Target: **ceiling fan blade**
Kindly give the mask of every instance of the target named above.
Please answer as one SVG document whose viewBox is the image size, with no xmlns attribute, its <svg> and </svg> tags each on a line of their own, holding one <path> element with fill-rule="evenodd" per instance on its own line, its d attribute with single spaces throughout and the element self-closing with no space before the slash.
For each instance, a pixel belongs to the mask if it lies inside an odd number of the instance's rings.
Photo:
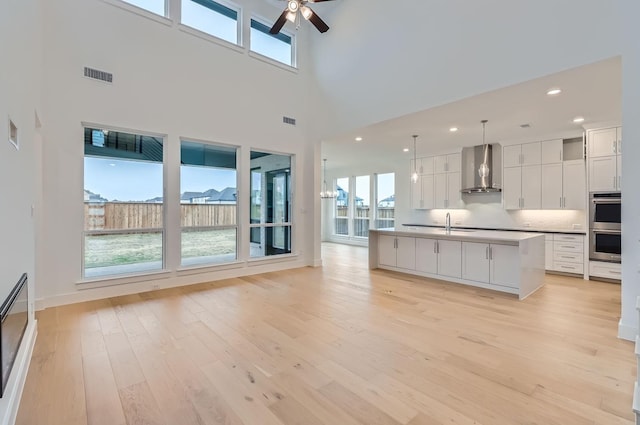
<svg viewBox="0 0 640 425">
<path fill-rule="evenodd" d="M 314 12 L 312 11 L 313 12 L 309 18 L 309 21 L 322 33 L 328 31 L 330 27 Z"/>
<path fill-rule="evenodd" d="M 289 13 L 288 9 L 285 9 L 280 16 L 276 21 L 270 30 L 270 34 L 278 34 L 283 27 L 287 20 L 287 14 Z"/>
</svg>

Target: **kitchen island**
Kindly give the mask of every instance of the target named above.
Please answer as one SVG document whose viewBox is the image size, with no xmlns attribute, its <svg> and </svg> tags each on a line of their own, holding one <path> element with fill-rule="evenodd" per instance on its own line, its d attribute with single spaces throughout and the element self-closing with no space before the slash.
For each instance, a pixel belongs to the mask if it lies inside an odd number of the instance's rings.
<svg viewBox="0 0 640 425">
<path fill-rule="evenodd" d="M 399 229 L 392 228 L 369 230 L 369 265 L 371 269 L 380 268 L 500 291 L 518 295 L 519 299 L 524 299 L 543 285 L 545 272 L 545 238 L 543 234 L 524 232 L 435 228 L 418 227 L 406 227 Z"/>
</svg>

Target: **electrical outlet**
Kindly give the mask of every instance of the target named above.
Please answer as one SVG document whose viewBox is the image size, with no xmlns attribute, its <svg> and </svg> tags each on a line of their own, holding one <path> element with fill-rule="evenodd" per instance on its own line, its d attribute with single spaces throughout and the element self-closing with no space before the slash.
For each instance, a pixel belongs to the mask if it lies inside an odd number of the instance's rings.
<svg viewBox="0 0 640 425">
<path fill-rule="evenodd" d="M 524 225 L 522 226 L 527 227 L 531 227 L 531 223 L 530 222 L 526 222 L 522 224 Z"/>
<path fill-rule="evenodd" d="M 159 284 L 157 283 L 152 283 L 151 285 L 151 289 L 154 290 L 160 289 L 159 288 Z"/>
</svg>

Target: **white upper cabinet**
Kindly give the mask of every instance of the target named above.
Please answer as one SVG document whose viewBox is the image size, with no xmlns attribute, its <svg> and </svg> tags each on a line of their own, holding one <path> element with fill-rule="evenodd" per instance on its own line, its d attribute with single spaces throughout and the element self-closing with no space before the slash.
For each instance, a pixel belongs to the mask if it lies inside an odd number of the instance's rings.
<svg viewBox="0 0 640 425">
<path fill-rule="evenodd" d="M 558 139 L 554 140 L 550 140 L 541 142 L 541 160 L 542 164 L 546 164 L 561 163 L 563 160 L 563 143 L 562 139 Z"/>
<path fill-rule="evenodd" d="M 531 143 L 522 144 L 522 156 L 521 165 L 525 166 L 532 165 L 537 165 L 541 164 L 541 142 L 535 142 Z"/>
<path fill-rule="evenodd" d="M 521 166 L 521 145 L 512 145 L 508 146 L 503 146 L 503 167 L 507 168 L 508 167 L 514 167 Z"/>
<path fill-rule="evenodd" d="M 434 173 L 456 172 L 460 172 L 461 166 L 461 153 L 453 153 L 455 154 L 442 155 L 434 157 Z"/>
<path fill-rule="evenodd" d="M 521 209 L 541 209 L 541 194 L 542 190 L 541 173 L 541 165 L 528 165 L 522 167 L 522 191 L 521 195 L 522 199 L 521 205 Z"/>
<path fill-rule="evenodd" d="M 588 132 L 587 140 L 589 157 L 588 165 L 589 183 L 589 192 L 608 191 L 621 191 L 621 164 L 622 142 L 622 127 L 613 127 L 602 129 L 592 130 Z"/>
<path fill-rule="evenodd" d="M 562 163 L 553 164 L 542 164 L 542 194 L 541 209 L 557 209 L 562 208 L 563 194 L 563 184 L 562 186 L 563 168 Z"/>
<path fill-rule="evenodd" d="M 586 208 L 586 185 L 585 164 L 584 160 L 563 161 L 563 172 L 562 183 L 563 193 L 562 208 L 564 209 L 577 210 L 582 210 Z"/>
<path fill-rule="evenodd" d="M 598 157 L 616 155 L 618 148 L 618 141 L 617 128 L 607 128 L 605 129 L 594 130 L 589 132 L 588 146 L 588 150 L 590 158 Z"/>
<path fill-rule="evenodd" d="M 420 159 L 421 163 L 421 167 L 419 171 L 420 174 L 424 174 L 429 175 L 434 173 L 434 157 L 426 157 Z"/>
</svg>

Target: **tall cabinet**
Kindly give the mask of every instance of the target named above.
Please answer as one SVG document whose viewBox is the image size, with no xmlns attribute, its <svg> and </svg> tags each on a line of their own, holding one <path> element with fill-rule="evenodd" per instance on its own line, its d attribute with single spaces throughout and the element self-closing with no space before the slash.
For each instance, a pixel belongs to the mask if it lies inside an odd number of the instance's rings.
<svg viewBox="0 0 640 425">
<path fill-rule="evenodd" d="M 589 177 L 589 192 L 610 192 L 621 191 L 621 164 L 622 142 L 622 127 L 607 128 L 588 131 Z"/>
<path fill-rule="evenodd" d="M 418 173 L 419 177 L 417 182 L 411 184 L 411 191 L 412 197 L 411 204 L 413 209 L 456 208 L 462 208 L 462 203 L 460 191 L 461 187 L 461 153 L 454 153 L 452 154 L 430 157 L 418 158 L 415 167 L 412 159 L 411 164 L 411 173 L 415 169 Z"/>
<path fill-rule="evenodd" d="M 503 200 L 505 209 L 540 209 L 541 205 L 541 142 L 535 142 L 518 145 L 503 146 Z"/>
</svg>

